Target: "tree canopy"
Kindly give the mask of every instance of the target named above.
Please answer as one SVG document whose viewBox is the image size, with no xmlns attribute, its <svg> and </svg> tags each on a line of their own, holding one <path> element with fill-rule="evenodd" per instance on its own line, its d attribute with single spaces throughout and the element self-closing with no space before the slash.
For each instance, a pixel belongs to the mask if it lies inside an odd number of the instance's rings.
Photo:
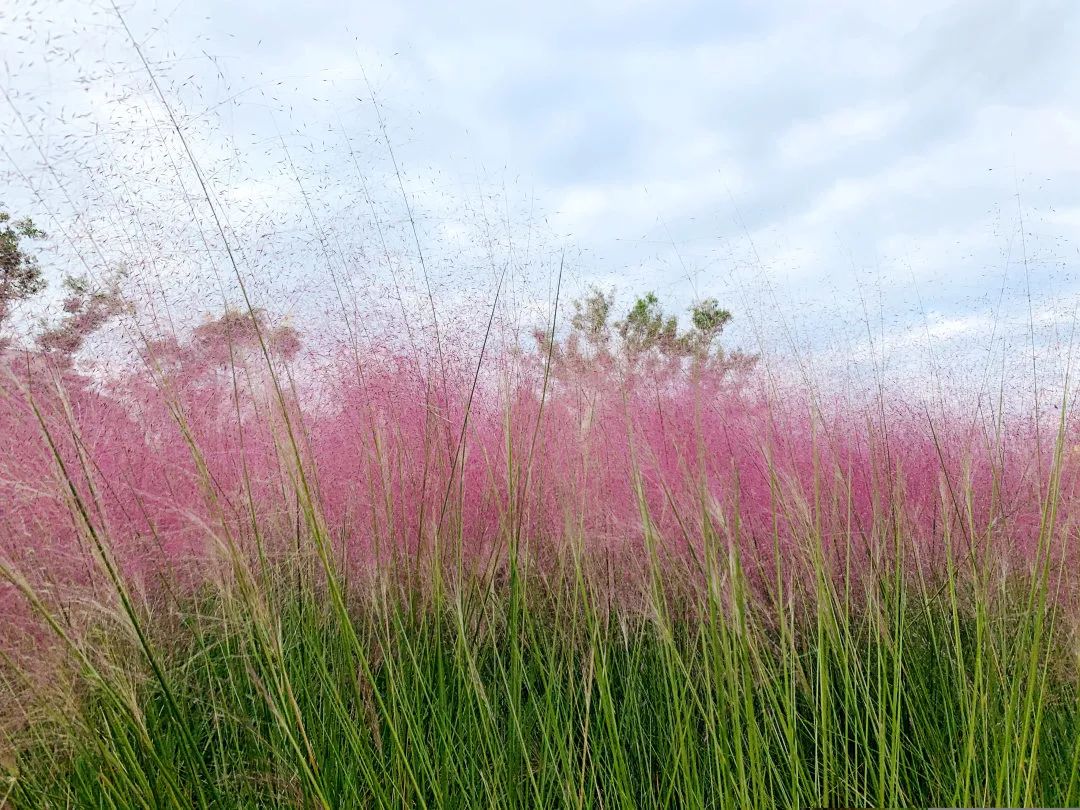
<svg viewBox="0 0 1080 810">
<path fill-rule="evenodd" d="M 690 324 L 681 331 L 678 316 L 664 311 L 657 294 L 650 292 L 639 296 L 621 318 L 612 320 L 615 303 L 615 292 L 594 286 L 584 296 L 571 302 L 573 310 L 568 331 L 561 339 L 541 329 L 534 334 L 542 350 L 551 354 L 558 373 L 580 372 L 620 366 L 629 371 L 656 370 L 660 367 L 698 369 L 708 367 L 722 371 L 749 368 L 756 358 L 738 352 L 726 353 L 719 343 L 720 337 L 734 316 L 713 297 L 694 302 L 689 308 Z"/>
<path fill-rule="evenodd" d="M 0 210 L 0 326 L 5 321 L 14 303 L 30 298 L 42 292 L 46 286 L 45 279 L 36 256 L 27 250 L 26 241 L 45 239 L 46 234 L 34 224 L 30 218 L 14 220 L 7 211 Z"/>
</svg>

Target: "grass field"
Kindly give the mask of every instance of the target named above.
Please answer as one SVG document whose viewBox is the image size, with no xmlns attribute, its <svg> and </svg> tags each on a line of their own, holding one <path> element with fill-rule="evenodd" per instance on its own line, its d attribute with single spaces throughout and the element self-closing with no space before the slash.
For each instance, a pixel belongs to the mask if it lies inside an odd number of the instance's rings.
<svg viewBox="0 0 1080 810">
<path fill-rule="evenodd" d="M 465 384 L 468 408 L 437 421 L 428 382 L 393 365 L 368 364 L 359 387 L 339 389 L 348 406 L 314 413 L 300 408 L 276 374 L 266 388 L 214 376 L 188 357 L 184 375 L 132 378 L 108 395 L 43 370 L 9 376 L 5 436 L 21 436 L 4 479 L 17 510 L 5 525 L 4 800 L 12 807 L 316 806 L 447 807 L 1065 806 L 1080 803 L 1080 694 L 1076 680 L 1073 473 L 1067 417 L 1042 432 L 974 429 L 970 421 L 863 421 L 814 415 L 677 375 L 644 394 L 595 376 L 587 399 L 569 382 L 527 376 L 514 393 Z M 131 401 L 142 391 L 142 430 L 131 429 Z"/>
<path fill-rule="evenodd" d="M 113 243 L 62 227 L 68 264 L 85 267 L 48 325 L 0 340 L 0 807 L 746 808 L 750 807 L 1080 806 L 1080 444 L 1067 373 L 1058 399 L 1042 388 L 1029 277 L 1026 292 L 1030 346 L 992 333 L 984 369 L 951 369 L 945 356 L 913 384 L 890 387 L 867 314 L 873 380 L 810 375 L 811 357 L 748 356 L 719 345 L 732 314 L 711 298 L 693 301 L 686 332 L 650 292 L 612 322 L 613 297 L 595 288 L 570 309 L 561 300 L 565 254 L 521 259 L 506 215 L 505 245 L 482 204 L 478 244 L 428 264 L 410 198 L 371 85 L 367 85 L 405 212 L 382 218 L 346 136 L 364 198 L 329 192 L 326 211 L 278 133 L 285 160 L 271 174 L 296 190 L 307 217 L 245 215 L 261 184 L 221 188 L 233 171 L 204 171 L 195 135 L 116 5 L 112 7 L 153 110 L 149 125 L 130 129 L 149 197 L 128 196 L 141 180 L 117 163 L 100 216 Z M 34 253 L 21 252 L 45 232 L 2 211 L 5 281 L 0 287 L 0 322 L 46 286 Z M 348 254 L 317 212 L 373 230 Z M 1074 350 L 1067 324 L 1048 309 L 1056 349 Z M 308 314 L 307 331 L 281 319 L 291 301 Z M 546 301 L 523 276 L 538 267 L 550 283 Z M 975 381 L 960 397 L 945 396 L 945 377 Z M 752 331 L 791 326 L 770 309 Z M 19 119 L 36 154 L 47 157 L 34 129 Z M 167 157 L 177 186 L 158 185 Z"/>
<path fill-rule="evenodd" d="M 1077 803 L 1080 735 L 1074 654 L 1063 649 L 1062 619 L 1046 601 L 1046 583 L 1027 583 L 1016 592 L 966 592 L 950 577 L 940 589 L 910 584 L 891 571 L 853 594 L 820 581 L 816 591 L 755 605 L 737 556 L 719 548 L 706 594 L 672 593 L 659 576 L 638 611 L 609 606 L 602 587 L 574 567 L 545 580 L 512 562 L 495 582 L 443 589 L 381 580 L 340 601 L 321 577 L 273 574 L 164 607 L 118 631 L 73 644 L 52 701 L 15 735 L 8 800 L 15 806 L 430 806 L 700 807 L 990 805 L 1068 806 Z"/>
</svg>

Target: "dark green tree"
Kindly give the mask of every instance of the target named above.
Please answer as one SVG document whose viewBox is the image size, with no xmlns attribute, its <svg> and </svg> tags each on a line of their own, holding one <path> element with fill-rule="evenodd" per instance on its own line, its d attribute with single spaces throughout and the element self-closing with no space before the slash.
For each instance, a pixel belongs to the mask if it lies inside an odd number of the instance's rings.
<svg viewBox="0 0 1080 810">
<path fill-rule="evenodd" d="M 27 250 L 25 240 L 41 240 L 47 235 L 28 218 L 13 220 L 8 212 L 0 210 L 0 326 L 6 320 L 13 304 L 38 294 L 45 289 L 46 283 L 36 256 Z"/>
<path fill-rule="evenodd" d="M 37 348 L 62 363 L 68 364 L 87 338 L 124 309 L 124 302 L 120 289 L 125 273 L 122 269 L 106 273 L 107 286 L 94 285 L 85 277 L 65 277 L 62 282 L 66 295 L 63 301 L 63 316 L 51 323 L 43 319 L 35 337 Z M 27 242 L 45 239 L 47 235 L 28 218 L 15 219 L 6 211 L 0 210 L 0 328 L 12 313 L 13 305 L 36 296 L 46 289 L 46 280 L 37 258 L 28 248 Z M 0 351 L 8 344 L 0 339 Z"/>
</svg>

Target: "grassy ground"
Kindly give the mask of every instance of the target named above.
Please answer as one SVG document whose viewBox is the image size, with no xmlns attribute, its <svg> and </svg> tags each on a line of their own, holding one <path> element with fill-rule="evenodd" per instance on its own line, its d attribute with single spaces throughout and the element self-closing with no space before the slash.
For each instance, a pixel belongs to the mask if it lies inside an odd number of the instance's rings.
<svg viewBox="0 0 1080 810">
<path fill-rule="evenodd" d="M 613 388 L 607 415 L 586 419 L 572 387 L 548 403 L 547 369 L 530 408 L 474 408 L 475 374 L 459 428 L 389 369 L 385 395 L 343 398 L 341 413 L 303 412 L 268 364 L 274 414 L 245 420 L 238 387 L 186 403 L 170 377 L 164 414 L 176 421 L 175 443 L 141 441 L 147 426 L 116 419 L 113 430 L 87 438 L 123 401 L 74 409 L 61 388 L 53 401 L 27 391 L 27 410 L 44 440 L 39 467 L 19 465 L 14 494 L 38 492 L 36 479 L 58 483 L 52 498 L 27 501 L 24 526 L 43 529 L 7 538 L 24 566 L 0 560 L 1 593 L 32 611 L 17 631 L 39 640 L 38 659 L 2 644 L 0 803 L 15 807 L 569 807 L 1062 806 L 1080 803 L 1080 692 L 1076 678 L 1074 542 L 1077 468 L 1063 411 L 1051 452 L 1021 433 L 971 454 L 930 422 L 930 438 L 891 430 L 890 441 L 788 420 L 769 410 L 700 406 L 698 383 L 637 396 Z M 371 556 L 347 560 L 355 540 L 367 537 Z M 143 466 L 138 487 L 123 485 L 135 460 Z M 194 374 L 188 393 L 206 393 L 206 377 Z M 147 534 L 161 545 L 159 557 L 146 556 Z M 184 548 L 213 550 L 194 562 Z M 610 528 L 598 542 L 585 527 Z M 261 425 L 264 453 L 251 449 Z"/>
<path fill-rule="evenodd" d="M 954 572 L 935 584 L 903 581 L 898 568 L 874 578 L 872 586 L 835 587 L 822 577 L 809 592 L 752 596 L 737 553 L 716 553 L 700 594 L 672 587 L 678 575 L 647 579 L 640 603 L 613 606 L 580 565 L 544 579 L 512 561 L 496 577 L 453 588 L 437 577 L 421 588 L 387 580 L 349 587 L 324 575 L 239 573 L 223 586 L 152 609 L 133 606 L 122 632 L 69 640 L 68 666 L 53 688 L 64 695 L 9 740 L 7 803 L 14 807 L 475 807 L 1055 806 L 1080 803 L 1080 702 L 1063 622 L 1038 575 L 1020 588 Z"/>
</svg>

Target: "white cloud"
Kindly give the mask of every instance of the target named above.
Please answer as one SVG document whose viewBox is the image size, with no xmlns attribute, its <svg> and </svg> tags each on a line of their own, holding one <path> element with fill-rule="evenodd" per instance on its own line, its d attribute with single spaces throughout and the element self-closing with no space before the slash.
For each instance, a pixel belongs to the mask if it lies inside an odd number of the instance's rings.
<svg viewBox="0 0 1080 810">
<path fill-rule="evenodd" d="M 1073 294 L 1080 233 L 1080 64 L 1071 55 L 1080 7 L 1064 0 L 933 2 L 617 3 L 606 0 L 511 7 L 485 0 L 438 6 L 408 2 L 368 6 L 323 0 L 304 9 L 272 0 L 257 15 L 234 5 L 188 0 L 176 14 L 170 2 L 137 4 L 128 16 L 239 228 L 276 233 L 261 249 L 260 267 L 298 301 L 317 286 L 317 268 L 303 265 L 304 282 L 289 279 L 312 226 L 278 139 L 285 138 L 319 217 L 345 229 L 346 248 L 378 256 L 373 220 L 358 188 L 355 159 L 398 254 L 415 250 L 365 76 L 377 94 L 423 237 L 448 254 L 435 265 L 443 289 L 488 284 L 488 273 L 466 268 L 468 258 L 487 254 L 505 184 L 511 229 L 526 231 L 527 215 L 583 250 L 579 273 L 599 279 L 626 278 L 684 300 L 694 294 L 732 294 L 734 270 L 763 323 L 780 298 L 812 335 L 825 334 L 842 316 L 859 319 L 868 277 L 899 332 L 917 322 L 909 279 L 918 278 L 923 308 L 941 314 L 935 336 L 952 339 L 1010 274 L 1021 211 L 1035 298 Z M 161 113 L 108 4 L 58 0 L 50 12 L 0 13 L 0 43 L 9 67 L 0 79 L 82 207 L 105 207 L 115 229 L 141 204 L 162 248 L 182 257 L 197 233 L 178 225 L 196 189 L 180 187 L 158 146 Z M 33 208 L 39 202 L 21 186 L 20 172 L 34 175 L 48 204 L 61 217 L 75 216 L 12 117 L 0 115 L 0 139 L 21 172 L 3 171 L 8 204 Z M 511 233 L 494 250 L 528 242 Z M 1003 307 L 1015 304 L 1016 285 L 1007 286 Z M 354 154 L 346 153 L 341 128 L 348 129 Z"/>
<path fill-rule="evenodd" d="M 886 106 L 874 106 L 847 108 L 828 113 L 813 121 L 798 123 L 780 137 L 778 148 L 781 160 L 795 165 L 819 162 L 841 154 L 852 145 L 882 136 L 901 119 L 906 108 L 901 102 Z"/>
</svg>

